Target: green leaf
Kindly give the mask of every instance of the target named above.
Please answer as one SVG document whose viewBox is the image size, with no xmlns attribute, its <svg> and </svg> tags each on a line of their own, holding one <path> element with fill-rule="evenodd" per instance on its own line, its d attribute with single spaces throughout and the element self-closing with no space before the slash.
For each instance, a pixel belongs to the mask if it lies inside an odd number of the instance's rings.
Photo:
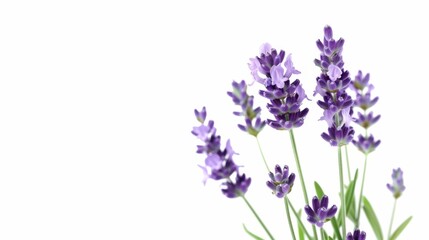
<svg viewBox="0 0 429 240">
<path fill-rule="evenodd" d="M 290 201 L 289 202 L 291 209 L 295 216 L 298 222 L 300 228 L 301 227 L 304 231 L 304 232 L 308 239 L 312 239 L 312 238 L 309 234 L 307 230 L 301 220 L 300 215 L 298 215 L 298 214 Z M 300 211 L 301 213 L 301 210 Z"/>
<path fill-rule="evenodd" d="M 335 217 L 330 220 L 335 233 L 335 236 L 339 239 L 341 239 L 341 236 L 340 229 L 337 222 L 336 218 Z"/>
<path fill-rule="evenodd" d="M 355 212 L 355 209 L 351 210 L 351 206 L 353 206 L 354 198 L 354 193 L 357 179 L 358 173 L 358 168 L 355 172 L 354 178 L 350 183 L 346 190 L 345 198 L 346 212 L 347 217 L 350 213 L 351 212 Z M 342 220 L 341 215 L 342 217 L 342 212 L 343 208 L 340 208 L 340 210 L 338 214 L 338 219 L 337 219 L 339 227 L 340 226 L 342 226 Z M 350 216 L 350 217 L 354 224 L 355 222 L 356 224 L 356 220 L 354 216 Z"/>
<path fill-rule="evenodd" d="M 243 227 L 246 233 L 250 235 L 252 237 L 254 238 L 252 239 L 260 240 L 264 240 L 264 239 L 249 231 L 243 223 Z"/>
<path fill-rule="evenodd" d="M 367 198 L 363 196 L 363 209 L 368 220 L 375 234 L 377 239 L 382 240 L 383 238 L 383 236 L 380 224 L 376 215 L 370 203 Z"/>
<path fill-rule="evenodd" d="M 347 189 L 345 198 L 346 202 L 346 215 L 348 215 L 350 211 L 355 212 L 355 209 L 351 210 L 352 203 L 354 202 L 354 198 L 355 194 L 354 193 L 357 180 L 358 172 L 358 168 L 355 173 L 353 181 L 351 181 Z M 353 214 L 353 218 L 351 219 L 355 224 L 356 222 L 356 221 L 354 216 Z"/>
<path fill-rule="evenodd" d="M 314 184 L 316 193 L 318 198 L 321 199 L 324 195 L 324 193 L 320 185 L 315 181 Z"/>
<path fill-rule="evenodd" d="M 299 240 L 305 240 L 304 235 L 304 230 L 302 224 L 301 226 L 299 221 L 297 221 L 298 228 L 298 232 Z M 301 208 L 298 213 L 299 219 L 301 216 L 302 212 Z"/>
<path fill-rule="evenodd" d="M 389 239 L 390 240 L 395 240 L 405 228 L 409 223 L 412 219 L 412 216 L 411 216 L 405 220 L 395 231 L 391 236 Z"/>
</svg>

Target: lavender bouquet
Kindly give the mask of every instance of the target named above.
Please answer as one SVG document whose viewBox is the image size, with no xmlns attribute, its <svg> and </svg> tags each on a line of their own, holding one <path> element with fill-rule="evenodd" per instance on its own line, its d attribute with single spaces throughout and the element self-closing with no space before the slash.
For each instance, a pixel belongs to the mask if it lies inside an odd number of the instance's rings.
<svg viewBox="0 0 429 240">
<path fill-rule="evenodd" d="M 303 102 L 309 100 L 301 83 L 296 77 L 301 72 L 295 68 L 290 54 L 286 55 L 284 50 L 277 50 L 267 43 L 261 46 L 259 56 L 251 58 L 248 64 L 253 81 L 247 83 L 243 80 L 239 82 L 232 81 L 232 90 L 226 93 L 240 109 L 233 114 L 243 119 L 238 128 L 256 138 L 267 176 L 267 193 L 271 192 L 274 196 L 283 200 L 291 239 L 327 239 L 366 240 L 366 232 L 372 230 L 378 240 L 395 240 L 411 221 L 412 217 L 407 218 L 394 228 L 394 219 L 397 200 L 404 191 L 403 173 L 401 169 L 393 169 L 392 182 L 387 184 L 387 189 L 393 193 L 393 209 L 387 233 L 383 233 L 382 227 L 373 208 L 364 191 L 366 170 L 369 154 L 378 148 L 380 142 L 367 130 L 380 120 L 380 116 L 369 110 L 377 103 L 378 98 L 371 95 L 374 88 L 369 75 L 359 71 L 353 79 L 345 68 L 342 54 L 344 39 L 334 39 L 331 26 L 325 26 L 323 39 L 315 41 L 321 56 L 313 61 L 320 70 L 320 75 L 315 77 L 316 81 L 313 97 L 317 99 L 317 105 L 324 112 L 320 119 L 327 122 L 328 128 L 320 135 L 332 149 L 337 151 L 338 159 L 339 198 L 325 195 L 322 187 L 316 180 L 314 187 L 315 196 L 309 196 L 294 135 L 294 129 L 302 127 L 310 109 L 302 107 Z M 221 182 L 221 191 L 227 198 L 242 198 L 253 214 L 265 233 L 264 238 L 254 230 L 250 230 L 244 226 L 244 230 L 252 239 L 276 239 L 273 234 L 246 197 L 252 180 L 233 159 L 236 153 L 229 140 L 223 143 L 216 130 L 214 120 L 206 120 L 207 112 L 205 107 L 194 111 L 199 125 L 193 128 L 192 133 L 202 142 L 197 147 L 197 153 L 203 155 L 204 162 L 199 165 L 203 173 L 203 183 L 210 179 Z M 290 169 L 288 165 L 269 166 L 264 156 L 258 135 L 267 125 L 275 130 L 288 131 L 297 169 Z M 363 154 L 364 161 L 362 169 L 356 169 L 352 175 L 347 149 L 350 142 Z M 261 119 L 262 107 L 254 107 L 254 96 L 248 95 L 247 87 L 259 87 L 259 95 L 267 101 L 266 108 L 271 115 L 270 119 Z M 298 180 L 305 202 L 294 203 L 288 198 L 289 194 L 299 194 L 294 186 Z M 372 229 L 360 229 L 361 221 L 367 221 Z M 325 228 L 329 222 L 331 227 Z"/>
</svg>

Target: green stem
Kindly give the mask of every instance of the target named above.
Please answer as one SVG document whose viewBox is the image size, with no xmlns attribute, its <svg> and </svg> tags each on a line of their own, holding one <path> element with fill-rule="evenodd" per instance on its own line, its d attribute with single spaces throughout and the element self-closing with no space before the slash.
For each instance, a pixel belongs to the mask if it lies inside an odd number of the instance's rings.
<svg viewBox="0 0 429 240">
<path fill-rule="evenodd" d="M 397 200 L 395 197 L 394 204 L 392 212 L 391 219 L 389 227 L 388 235 L 388 239 L 390 239 L 391 235 L 391 231 L 393 223 L 394 216 L 395 214 Z"/>
<path fill-rule="evenodd" d="M 292 223 L 289 210 L 289 206 L 287 196 L 285 196 L 284 199 L 286 213 L 288 221 L 289 227 L 291 232 L 292 238 L 293 240 L 297 240 L 296 239 L 293 226 Z"/>
<path fill-rule="evenodd" d="M 347 164 L 348 175 L 349 183 L 351 182 L 351 174 L 350 169 L 349 158 L 347 145 L 345 145 L 346 160 Z"/>
<path fill-rule="evenodd" d="M 304 231 L 304 232 L 308 239 L 313 239 L 308 232 L 300 218 L 300 217 L 296 211 L 292 204 L 289 200 L 290 199 L 287 199 L 288 203 L 298 222 L 299 226 L 301 226 L 301 227 Z"/>
<path fill-rule="evenodd" d="M 309 205 L 309 202 L 306 188 L 302 171 L 299 159 L 297 148 L 293 132 L 293 129 L 290 129 L 289 132 L 291 142 L 295 159 L 300 179 L 302 189 L 304 196 L 304 198 L 306 205 Z M 314 225 L 312 225 L 313 232 L 316 240 L 318 240 L 317 233 L 316 229 Z"/>
<path fill-rule="evenodd" d="M 357 211 L 356 224 L 355 228 L 358 228 L 359 226 L 360 220 L 360 216 L 362 205 L 363 191 L 365 179 L 366 173 L 367 164 L 368 154 L 365 154 L 364 168 L 363 173 L 361 187 L 360 191 L 358 207 Z"/>
<path fill-rule="evenodd" d="M 263 222 L 254 209 L 245 197 L 243 195 L 241 196 L 254 215 L 265 231 L 269 236 L 271 240 L 274 240 L 274 238 L 269 231 Z"/>
<path fill-rule="evenodd" d="M 346 209 L 345 202 L 344 187 L 343 174 L 342 157 L 341 150 L 341 146 L 338 146 L 338 161 L 339 169 L 340 187 L 341 204 L 342 222 L 342 229 L 343 239 L 347 238 L 346 237 Z"/>
<path fill-rule="evenodd" d="M 323 228 L 320 228 L 320 231 L 321 239 L 324 240 Z"/>
<path fill-rule="evenodd" d="M 260 142 L 258 137 L 256 135 L 255 139 L 256 138 L 259 150 L 263 160 L 268 172 L 270 172 L 270 170 L 267 163 L 261 147 Z"/>
</svg>

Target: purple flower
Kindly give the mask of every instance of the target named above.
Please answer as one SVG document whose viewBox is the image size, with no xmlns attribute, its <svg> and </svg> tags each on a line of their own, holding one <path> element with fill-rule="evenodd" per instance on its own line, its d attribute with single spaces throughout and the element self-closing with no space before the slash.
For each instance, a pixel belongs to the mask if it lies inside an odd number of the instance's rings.
<svg viewBox="0 0 429 240">
<path fill-rule="evenodd" d="M 373 112 L 368 113 L 370 114 L 363 114 L 359 112 L 358 113 L 358 118 L 354 119 L 354 122 L 361 126 L 365 129 L 367 129 L 374 124 L 379 120 L 381 116 L 379 115 L 375 116 L 374 118 L 373 113 Z"/>
<path fill-rule="evenodd" d="M 387 184 L 387 188 L 391 191 L 396 199 L 400 197 L 405 188 L 403 181 L 403 173 L 401 169 L 399 167 L 397 170 L 393 169 L 392 176 L 392 178 L 393 184 Z"/>
<path fill-rule="evenodd" d="M 328 196 L 324 195 L 320 201 L 315 195 L 312 200 L 312 204 L 313 208 L 312 208 L 308 205 L 305 206 L 304 209 L 307 214 L 307 219 L 310 223 L 315 224 L 319 227 L 322 228 L 324 223 L 330 220 L 336 214 L 337 210 L 337 209 L 336 205 L 334 205 L 330 208 L 328 208 L 328 200 L 329 202 Z"/>
<path fill-rule="evenodd" d="M 328 132 L 320 134 L 323 139 L 330 143 L 331 146 L 340 146 L 348 144 L 353 138 L 354 131 L 350 124 L 352 117 L 352 109 L 353 101 L 346 91 L 351 82 L 348 71 L 344 70 L 344 63 L 342 59 L 342 51 L 344 43 L 344 39 L 334 40 L 331 26 L 324 27 L 324 39 L 316 42 L 317 47 L 321 51 L 320 58 L 315 60 L 316 66 L 320 67 L 322 72 L 316 79 L 317 84 L 313 95 L 320 94 L 324 100 L 320 100 L 316 103 L 324 110 L 323 116 L 319 120 L 325 120 L 328 124 Z"/>
<path fill-rule="evenodd" d="M 295 68 L 290 54 L 286 57 L 285 51 L 282 50 L 279 52 L 268 44 L 264 44 L 261 48 L 261 55 L 250 59 L 249 67 L 254 78 L 254 80 L 264 85 L 265 89 L 259 91 L 260 95 L 268 99 L 270 101 L 267 105 L 269 112 L 273 114 L 275 119 L 268 119 L 267 124 L 276 129 L 281 130 L 288 130 L 292 128 L 297 128 L 303 125 L 306 116 L 308 112 L 308 108 L 300 110 L 303 100 L 307 98 L 304 90 L 298 79 L 293 81 L 290 79 L 293 74 L 299 74 L 300 72 Z"/>
<path fill-rule="evenodd" d="M 356 75 L 355 79 L 350 86 L 351 89 L 357 92 L 362 91 L 367 87 L 368 87 L 369 79 L 370 79 L 370 75 L 368 72 L 364 77 L 361 70 L 359 70 L 357 75 Z"/>
<path fill-rule="evenodd" d="M 358 136 L 358 141 L 354 140 L 352 140 L 352 142 L 359 150 L 365 154 L 368 154 L 375 150 L 379 145 L 381 141 L 379 140 L 375 141 L 373 136 L 371 134 L 369 137 L 365 137 L 361 135 Z"/>
<path fill-rule="evenodd" d="M 214 121 L 210 120 L 205 126 L 206 110 L 204 107 L 202 111 L 194 110 L 197 119 L 202 125 L 193 128 L 192 133 L 203 142 L 203 145 L 197 145 L 197 153 L 202 154 L 207 154 L 203 165 L 199 165 L 203 172 L 203 183 L 205 184 L 208 179 L 219 180 L 223 180 L 225 181 L 221 184 L 227 186 L 221 191 L 228 197 L 242 196 L 247 190 L 251 182 L 250 178 L 246 178 L 244 174 L 240 175 L 238 169 L 239 167 L 234 163 L 233 158 L 236 153 L 233 149 L 229 140 L 227 141 L 224 149 L 221 148 L 221 137 L 216 134 L 216 129 L 214 126 Z M 230 178 L 235 174 L 236 176 L 235 183 Z"/>
<path fill-rule="evenodd" d="M 242 196 L 246 193 L 251 182 L 251 178 L 246 178 L 245 174 L 241 175 L 237 173 L 235 181 L 236 182 L 230 181 L 225 182 L 222 184 L 226 187 L 221 190 L 228 198 L 233 198 L 237 197 Z"/>
<path fill-rule="evenodd" d="M 243 79 L 240 83 L 233 81 L 232 85 L 234 90 L 231 92 L 227 92 L 228 96 L 230 96 L 235 104 L 241 107 L 241 112 L 233 112 L 234 115 L 240 116 L 244 116 L 245 121 L 245 125 L 239 124 L 238 127 L 242 130 L 256 137 L 259 133 L 264 127 L 266 123 L 265 121 L 261 120 L 260 115 L 261 111 L 261 107 L 253 108 L 253 96 L 249 96 L 247 93 L 247 88 L 246 84 Z"/>
<path fill-rule="evenodd" d="M 271 180 L 266 182 L 267 185 L 277 197 L 282 198 L 291 191 L 295 179 L 295 175 L 296 174 L 292 173 L 289 174 L 289 169 L 287 165 L 284 166 L 283 169 L 278 165 L 275 166 L 275 171 L 274 173 L 270 172 L 269 176 Z"/>
<path fill-rule="evenodd" d="M 358 230 L 360 229 L 356 229 L 353 233 L 349 232 L 346 237 L 346 240 L 365 240 L 366 238 L 366 233 L 363 231 Z"/>
</svg>

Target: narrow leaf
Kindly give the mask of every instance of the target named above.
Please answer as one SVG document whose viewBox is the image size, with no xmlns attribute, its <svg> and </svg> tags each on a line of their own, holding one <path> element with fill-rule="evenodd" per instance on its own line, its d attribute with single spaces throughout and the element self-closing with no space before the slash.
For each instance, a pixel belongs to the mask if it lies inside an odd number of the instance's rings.
<svg viewBox="0 0 429 240">
<path fill-rule="evenodd" d="M 246 233 L 250 235 L 252 237 L 254 238 L 252 239 L 260 240 L 264 240 L 264 239 L 249 231 L 243 223 L 243 227 Z"/>
<path fill-rule="evenodd" d="M 304 230 L 302 226 L 300 224 L 298 220 L 297 222 L 298 228 L 298 232 L 299 240 L 305 240 L 304 235 Z M 302 212 L 301 208 L 298 213 L 298 216 L 300 219 Z"/>
<path fill-rule="evenodd" d="M 354 198 L 355 194 L 354 193 L 357 180 L 358 172 L 358 168 L 355 173 L 353 181 L 351 182 L 350 183 L 347 189 L 346 194 L 346 215 L 348 215 L 350 211 Z M 356 221 L 354 217 L 351 219 L 355 224 L 356 222 Z M 355 208 L 351 211 L 355 212 Z"/>
<path fill-rule="evenodd" d="M 315 181 L 314 184 L 316 193 L 318 198 L 321 199 L 324 195 L 324 193 L 321 187 L 318 183 L 318 182 Z"/>
<path fill-rule="evenodd" d="M 405 220 L 395 231 L 391 236 L 389 239 L 390 240 L 395 240 L 405 228 L 409 223 L 412 219 L 412 216 L 411 216 Z"/>
<path fill-rule="evenodd" d="M 341 239 L 341 236 L 340 229 L 337 222 L 336 218 L 335 217 L 330 220 L 335 233 L 335 236 L 339 239 Z"/>
<path fill-rule="evenodd" d="M 371 205 L 366 197 L 363 197 L 363 209 L 368 220 L 375 234 L 377 239 L 382 240 L 383 238 L 383 236 L 380 224 L 376 215 Z"/>
</svg>

